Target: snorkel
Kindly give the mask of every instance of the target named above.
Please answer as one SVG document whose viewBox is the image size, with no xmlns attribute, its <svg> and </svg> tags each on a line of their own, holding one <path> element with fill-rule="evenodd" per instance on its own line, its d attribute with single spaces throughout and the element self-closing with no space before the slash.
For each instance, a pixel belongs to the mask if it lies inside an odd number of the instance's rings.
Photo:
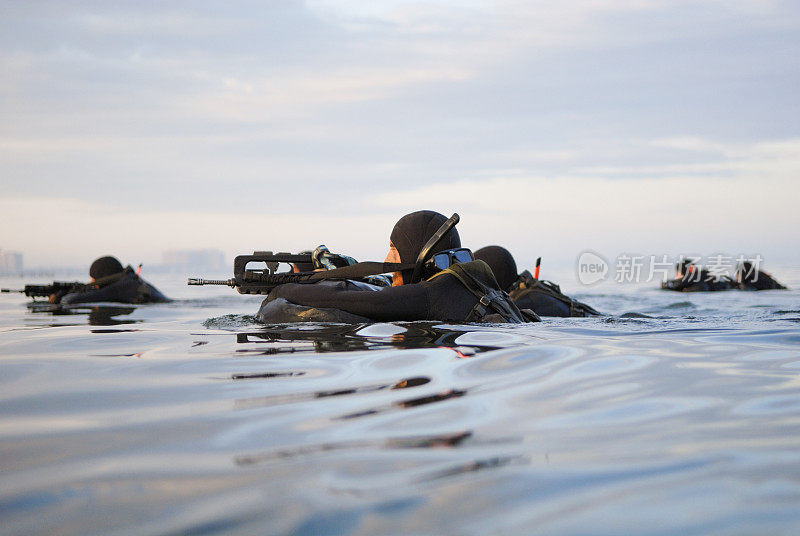
<svg viewBox="0 0 800 536">
<path fill-rule="evenodd" d="M 451 217 L 446 220 L 434 234 L 425 244 L 422 248 L 416 260 L 415 265 L 410 282 L 411 284 L 420 282 L 422 276 L 425 263 L 431 253 L 435 252 L 436 247 L 450 230 L 454 228 L 456 224 L 460 221 L 459 215 L 455 212 Z"/>
</svg>

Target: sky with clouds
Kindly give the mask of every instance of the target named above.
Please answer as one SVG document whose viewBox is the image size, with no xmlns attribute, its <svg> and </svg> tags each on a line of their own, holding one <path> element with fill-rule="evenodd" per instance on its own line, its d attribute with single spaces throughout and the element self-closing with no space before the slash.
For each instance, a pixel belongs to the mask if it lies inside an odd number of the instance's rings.
<svg viewBox="0 0 800 536">
<path fill-rule="evenodd" d="M 0 247 L 24 252 L 27 266 L 86 265 L 96 256 L 111 252 L 126 262 L 156 263 L 166 249 L 217 247 L 231 256 L 256 249 L 301 250 L 320 244 L 365 259 L 383 258 L 392 224 L 403 214 L 420 208 L 460 214 L 462 241 L 474 249 L 493 242 L 505 245 L 526 265 L 541 254 L 555 262 L 572 262 L 580 251 L 591 248 L 605 254 L 762 253 L 768 261 L 800 262 L 800 3 L 765 0 L 382 1 L 328 0 L 252 2 L 39 2 L 6 0 L 0 18 L 0 211 Z"/>
</svg>

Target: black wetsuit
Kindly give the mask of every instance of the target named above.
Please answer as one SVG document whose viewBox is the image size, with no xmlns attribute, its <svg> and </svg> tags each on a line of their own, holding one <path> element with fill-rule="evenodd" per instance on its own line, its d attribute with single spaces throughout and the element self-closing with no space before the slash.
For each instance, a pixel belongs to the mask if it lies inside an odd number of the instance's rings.
<svg viewBox="0 0 800 536">
<path fill-rule="evenodd" d="M 477 302 L 477 298 L 453 276 L 446 274 L 431 281 L 424 281 L 419 283 L 385 288 L 375 291 L 365 291 L 346 281 L 326 281 L 316 284 L 286 284 L 275 288 L 263 303 L 258 315 L 259 319 L 264 322 L 277 322 L 263 313 L 269 302 L 279 299 L 311 308 L 343 311 L 366 321 L 413 321 L 420 320 L 465 321 Z"/>
<path fill-rule="evenodd" d="M 89 288 L 71 292 L 56 298 L 56 303 L 67 304 L 98 302 L 113 302 L 137 304 L 165 302 L 171 301 L 156 288 L 142 279 L 133 270 L 129 269 L 122 273 L 120 279 L 98 288 Z"/>
<path fill-rule="evenodd" d="M 749 278 L 743 278 L 741 282 L 737 286 L 742 290 L 769 290 L 786 289 L 787 287 L 781 284 L 770 275 L 762 271 L 757 271 L 757 277 L 750 276 Z"/>
<path fill-rule="evenodd" d="M 583 303 L 568 297 L 559 291 L 558 295 L 543 291 L 535 287 L 529 288 L 512 290 L 509 294 L 514 303 L 521 309 L 529 309 L 535 312 L 540 316 L 553 317 L 583 317 L 600 315 L 600 313 L 591 307 Z"/>
<path fill-rule="evenodd" d="M 716 279 L 709 274 L 707 270 L 700 270 L 698 275 L 695 271 L 685 274 L 682 278 L 663 282 L 661 288 L 666 290 L 689 292 L 721 291 L 735 289 L 737 286 L 733 280 L 726 276 Z"/>
<path fill-rule="evenodd" d="M 333 322 L 406 321 L 430 320 L 463 322 L 523 322 L 540 321 L 536 314 L 521 311 L 498 286 L 488 265 L 482 261 L 472 261 L 464 264 L 456 264 L 420 283 L 391 287 L 363 289 L 362 284 L 349 281 L 325 281 L 315 284 L 287 284 L 276 287 L 262 305 L 256 317 L 266 323 L 308 321 Z"/>
</svg>

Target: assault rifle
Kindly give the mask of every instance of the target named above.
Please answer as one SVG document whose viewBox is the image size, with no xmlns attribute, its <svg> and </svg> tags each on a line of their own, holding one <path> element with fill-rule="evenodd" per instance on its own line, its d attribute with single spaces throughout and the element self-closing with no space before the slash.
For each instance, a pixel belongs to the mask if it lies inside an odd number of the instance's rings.
<svg viewBox="0 0 800 536">
<path fill-rule="evenodd" d="M 24 289 L 0 289 L 1 293 L 23 293 L 28 297 L 34 298 L 39 297 L 46 297 L 63 292 L 67 293 L 79 290 L 86 285 L 80 282 L 61 282 L 57 281 L 50 284 L 42 285 L 37 285 L 33 284 L 25 285 Z"/>
<path fill-rule="evenodd" d="M 251 255 L 240 255 L 234 258 L 234 277 L 226 280 L 211 280 L 200 278 L 188 278 L 188 285 L 200 286 L 207 285 L 222 285 L 234 288 L 241 294 L 267 294 L 277 286 L 288 283 L 310 283 L 325 279 L 358 279 L 382 286 L 389 286 L 387 281 L 373 278 L 376 274 L 392 272 L 400 264 L 390 263 L 349 263 L 349 257 L 327 253 L 326 260 L 332 262 L 334 268 L 329 270 L 296 272 L 290 271 L 280 271 L 283 265 L 297 266 L 310 265 L 317 265 L 312 253 L 295 254 L 283 252 L 256 251 Z M 258 263 L 257 268 L 251 265 Z M 378 265 L 377 271 L 374 265 Z"/>
<path fill-rule="evenodd" d="M 241 294 L 267 294 L 277 286 L 288 283 L 312 283 L 324 280 L 357 280 L 388 287 L 388 281 L 374 277 L 379 275 L 406 270 L 414 270 L 410 283 L 417 283 L 425 273 L 425 266 L 436 246 L 442 239 L 459 221 L 459 214 L 454 214 L 440 228 L 423 247 L 415 263 L 356 262 L 350 257 L 330 253 L 324 245 L 311 252 L 296 254 L 281 252 L 257 251 L 250 255 L 240 255 L 234 258 L 234 277 L 226 280 L 208 280 L 200 278 L 188 278 L 188 285 L 222 285 L 234 288 Z M 299 272 L 279 271 L 280 265 L 298 266 L 311 265 L 325 270 Z M 255 268 L 248 267 L 252 263 L 264 263 Z"/>
</svg>

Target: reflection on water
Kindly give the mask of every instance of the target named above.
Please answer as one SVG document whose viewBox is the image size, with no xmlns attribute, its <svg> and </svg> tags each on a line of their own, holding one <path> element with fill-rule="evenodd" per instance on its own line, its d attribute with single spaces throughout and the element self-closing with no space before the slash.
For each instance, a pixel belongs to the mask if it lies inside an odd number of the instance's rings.
<svg viewBox="0 0 800 536">
<path fill-rule="evenodd" d="M 27 305 L 31 313 L 42 315 L 51 315 L 57 317 L 71 315 L 88 316 L 88 321 L 89 325 L 101 326 L 107 326 L 123 324 L 131 324 L 140 321 L 131 319 L 119 319 L 115 317 L 131 314 L 136 308 L 132 306 L 104 305 L 68 305 L 52 304 L 44 302 L 33 302 Z M 56 327 L 62 324 L 49 324 L 49 327 Z"/>
<path fill-rule="evenodd" d="M 800 331 L 795 321 L 800 296 L 793 291 L 774 298 L 755 296 L 666 298 L 659 294 L 586 300 L 618 315 L 594 319 L 548 319 L 537 325 L 453 325 L 430 322 L 347 325 L 258 325 L 251 316 L 258 301 L 220 299 L 137 307 L 106 305 L 27 310 L 22 302 L 0 302 L 0 533 L 5 534 L 526 534 L 795 534 L 800 526 Z"/>
<path fill-rule="evenodd" d="M 318 445 L 310 445 L 288 450 L 280 450 L 263 454 L 240 456 L 234 460 L 239 465 L 248 465 L 265 463 L 280 459 L 295 457 L 336 450 L 346 450 L 359 448 L 403 449 L 454 448 L 472 436 L 472 432 L 466 431 L 458 433 L 441 435 L 384 439 L 376 441 L 349 441 Z"/>
<path fill-rule="evenodd" d="M 519 338 L 508 334 L 490 334 L 487 340 L 462 343 L 457 341 L 468 335 L 462 330 L 451 330 L 436 323 L 426 322 L 397 324 L 373 324 L 368 326 L 340 324 L 326 324 L 295 326 L 288 325 L 262 328 L 258 331 L 239 332 L 235 334 L 237 343 L 249 345 L 236 350 L 240 353 L 265 355 L 303 351 L 313 351 L 318 353 L 372 350 L 387 348 L 403 349 L 436 348 L 449 348 L 469 355 L 502 347 L 494 344 L 503 339 L 507 345 L 509 340 L 518 342 Z"/>
</svg>

